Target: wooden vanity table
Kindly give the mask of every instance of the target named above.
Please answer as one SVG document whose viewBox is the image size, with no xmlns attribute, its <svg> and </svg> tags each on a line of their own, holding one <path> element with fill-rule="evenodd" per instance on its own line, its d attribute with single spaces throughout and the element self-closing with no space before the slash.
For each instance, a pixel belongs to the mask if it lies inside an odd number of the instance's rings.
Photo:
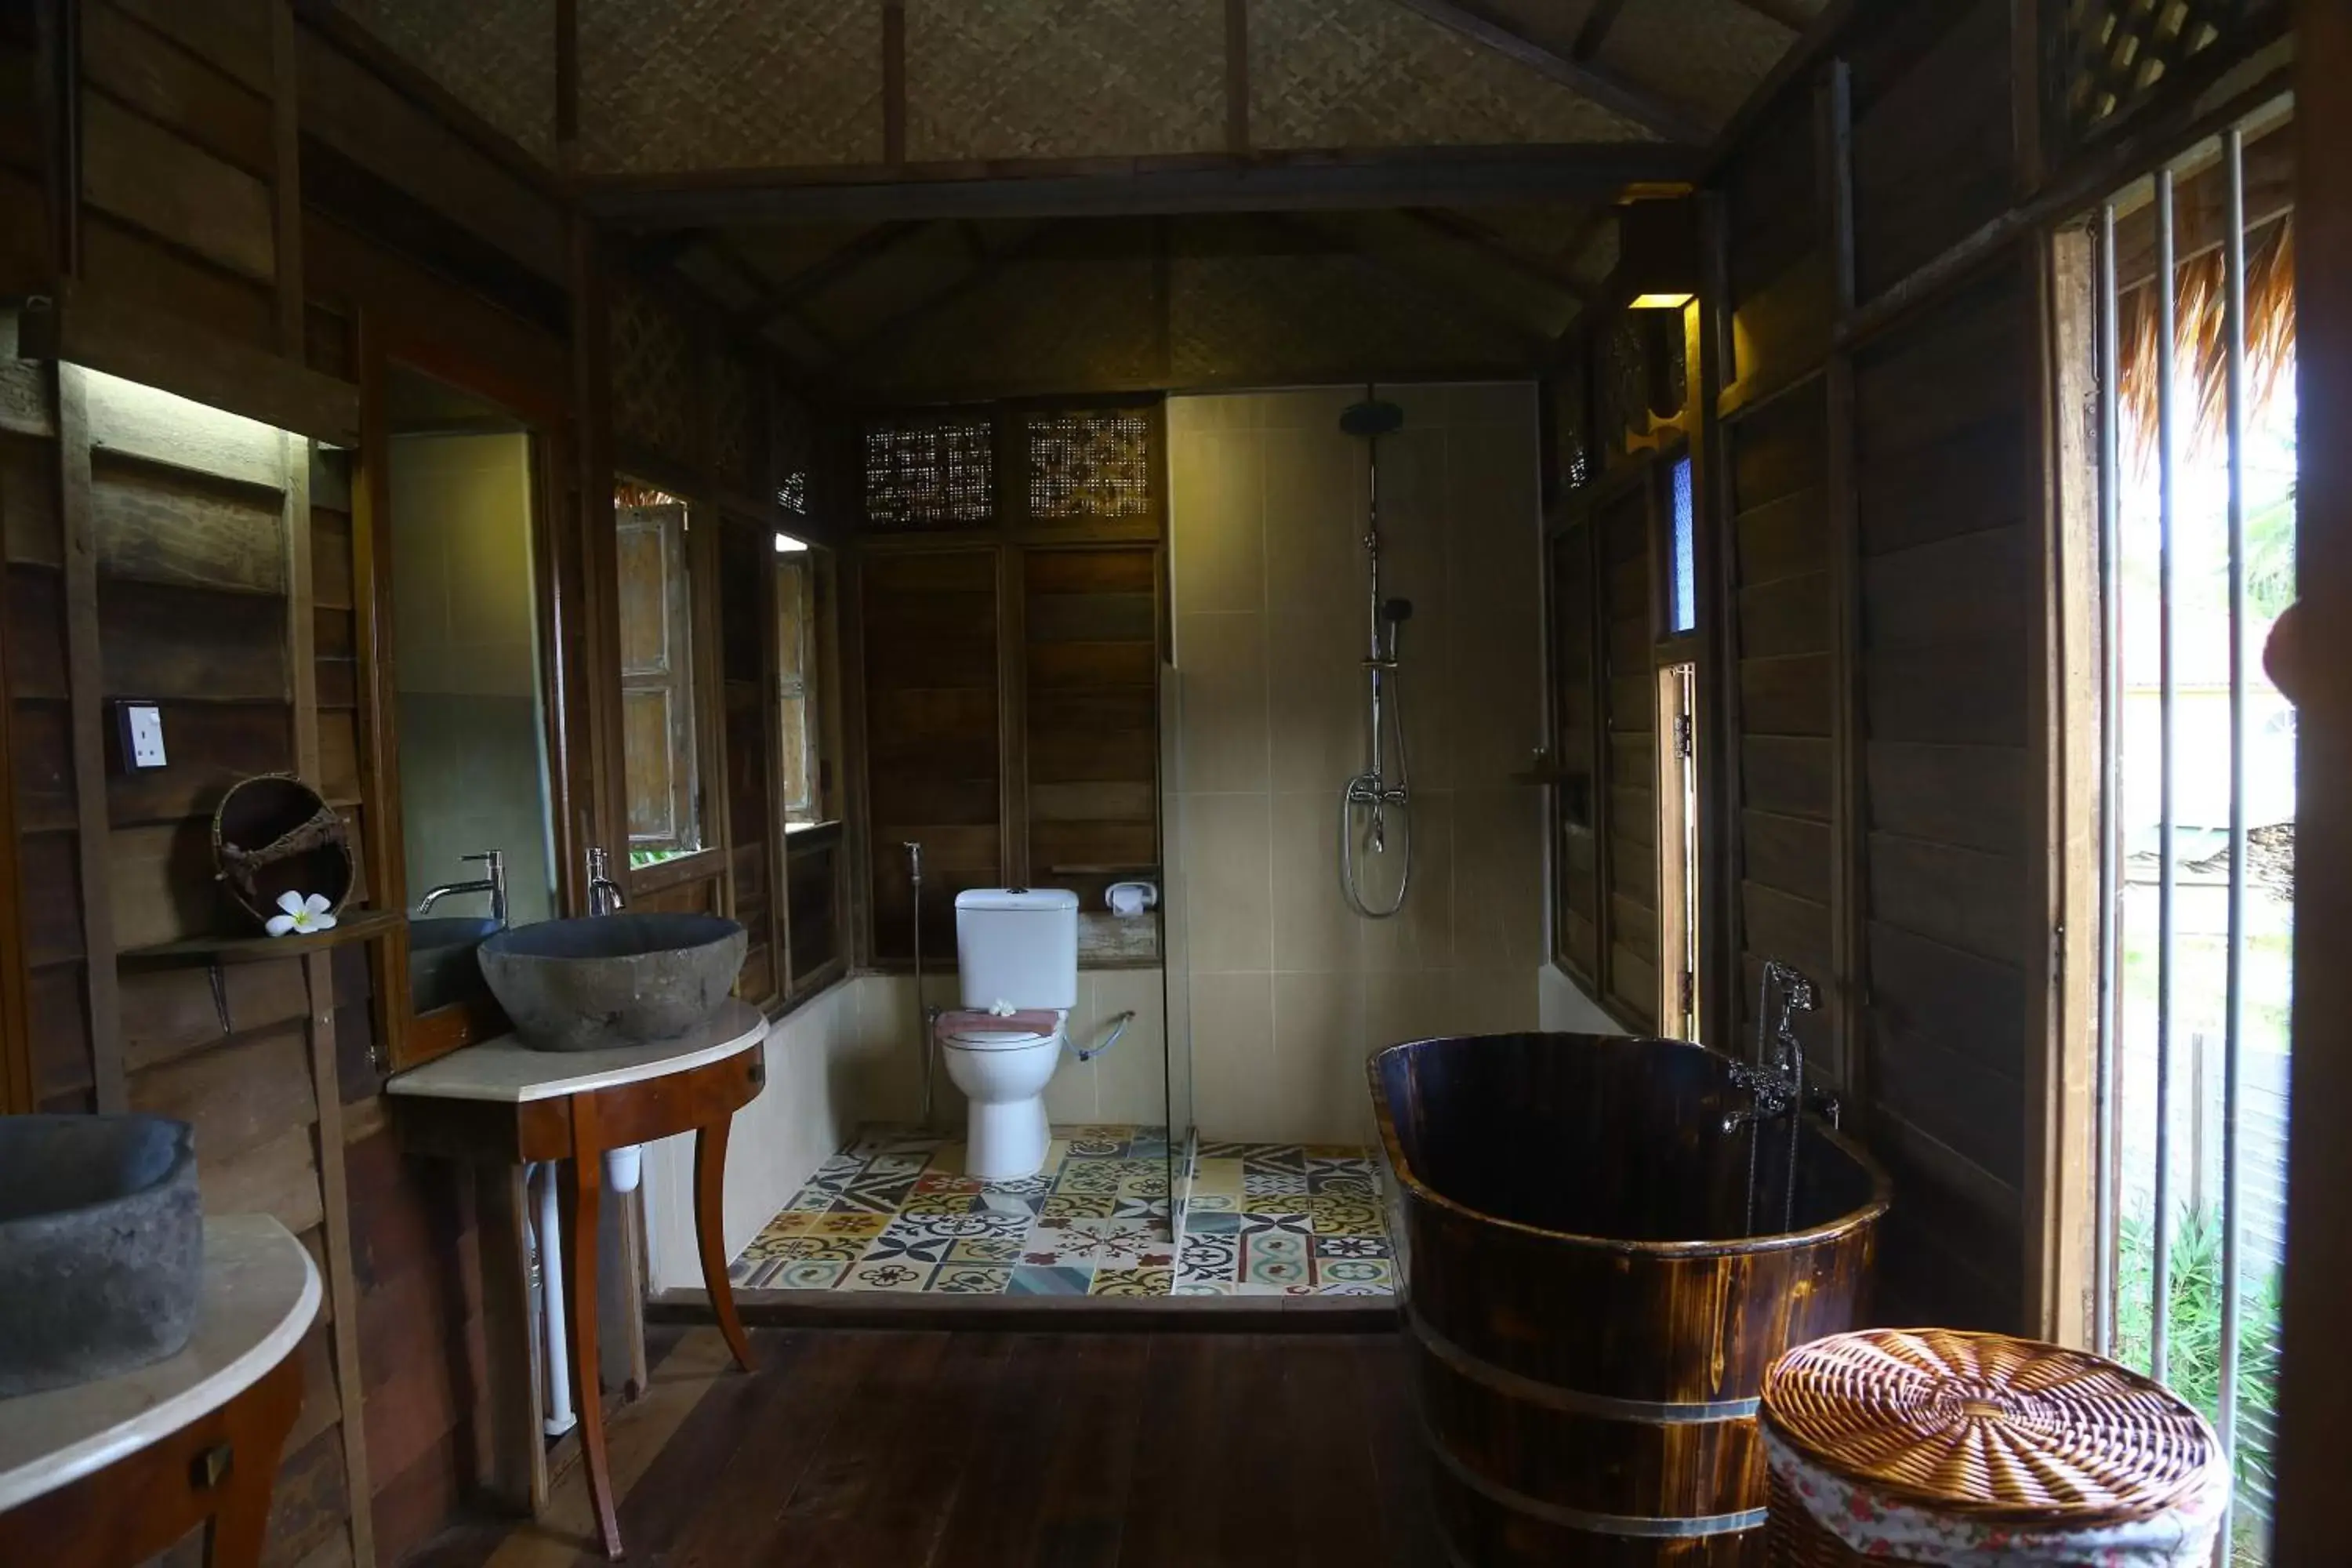
<svg viewBox="0 0 2352 1568">
<path fill-rule="evenodd" d="M 210 1218 L 205 1224 L 203 1275 L 196 1328 L 187 1344 L 173 1356 L 109 1378 L 0 1400 L 0 1563 L 60 1568 L 131 1568 L 170 1547 L 199 1524 L 205 1527 L 209 1568 L 256 1568 L 260 1561 L 284 1440 L 303 1404 L 302 1368 L 297 1350 L 322 1299 L 318 1271 L 302 1245 L 268 1215 Z"/>
<path fill-rule="evenodd" d="M 596 1315 L 599 1220 L 605 1152 L 692 1131 L 696 1133 L 694 1209 L 700 1264 L 718 1323 L 740 1367 L 752 1371 L 751 1354 L 730 1293 L 721 1211 L 725 1157 L 732 1114 L 759 1093 L 766 1079 L 761 1046 L 771 1026 L 758 1007 L 732 999 L 703 1026 L 680 1039 L 651 1046 L 576 1052 L 540 1052 L 508 1036 L 472 1045 L 387 1080 L 403 1148 L 418 1154 L 509 1165 L 559 1161 L 564 1214 L 565 1304 L 583 1459 L 605 1554 L 622 1556 L 603 1424 Z"/>
</svg>

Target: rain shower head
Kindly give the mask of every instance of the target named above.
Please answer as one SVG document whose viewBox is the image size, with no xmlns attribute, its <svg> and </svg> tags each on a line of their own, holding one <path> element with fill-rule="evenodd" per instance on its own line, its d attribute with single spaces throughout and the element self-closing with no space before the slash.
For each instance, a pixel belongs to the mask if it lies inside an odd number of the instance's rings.
<svg viewBox="0 0 2352 1568">
<path fill-rule="evenodd" d="M 1342 432 L 1361 438 L 1392 434 L 1402 427 L 1404 411 L 1397 405 L 1374 399 L 1369 399 L 1344 409 L 1339 421 Z"/>
</svg>

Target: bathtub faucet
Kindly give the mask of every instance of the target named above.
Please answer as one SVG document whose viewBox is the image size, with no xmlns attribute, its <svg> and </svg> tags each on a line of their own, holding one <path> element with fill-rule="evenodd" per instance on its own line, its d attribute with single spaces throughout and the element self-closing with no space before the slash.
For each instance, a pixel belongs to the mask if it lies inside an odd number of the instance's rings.
<svg viewBox="0 0 2352 1568">
<path fill-rule="evenodd" d="M 1793 1027 L 1793 1015 L 1816 1009 L 1814 985 L 1802 973 L 1776 960 L 1766 960 L 1759 985 L 1756 1059 L 1753 1065 L 1734 1065 L 1731 1074 L 1733 1084 L 1751 1095 L 1750 1106 L 1727 1113 L 1722 1125 L 1726 1133 L 1806 1109 L 1820 1109 L 1835 1126 L 1839 1112 L 1835 1100 L 1817 1089 L 1809 1095 L 1804 1081 L 1803 1052 Z M 1780 1006 L 1769 1047 L 1764 1032 L 1771 997 L 1777 989 Z"/>
</svg>

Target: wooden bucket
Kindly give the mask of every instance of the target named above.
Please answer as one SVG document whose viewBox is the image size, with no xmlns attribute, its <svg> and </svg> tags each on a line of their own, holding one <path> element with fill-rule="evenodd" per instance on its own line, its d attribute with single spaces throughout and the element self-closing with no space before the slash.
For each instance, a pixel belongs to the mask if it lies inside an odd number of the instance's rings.
<svg viewBox="0 0 2352 1568">
<path fill-rule="evenodd" d="M 1728 1089 L 1728 1060 L 1683 1042 L 1531 1035 L 1422 1042 L 1385 1051 L 1371 1067 L 1408 1341 L 1431 1458 L 1437 1511 L 1454 1560 L 1481 1568 L 1565 1563 L 1712 1565 L 1761 1563 L 1768 1481 L 1755 1419 L 1765 1369 L 1788 1345 L 1851 1327 L 1862 1308 L 1886 1183 L 1864 1154 L 1823 1127 L 1806 1129 L 1794 1229 L 1746 1237 L 1746 1142 L 1720 1131 L 1724 1111 L 1745 1100 Z"/>
</svg>

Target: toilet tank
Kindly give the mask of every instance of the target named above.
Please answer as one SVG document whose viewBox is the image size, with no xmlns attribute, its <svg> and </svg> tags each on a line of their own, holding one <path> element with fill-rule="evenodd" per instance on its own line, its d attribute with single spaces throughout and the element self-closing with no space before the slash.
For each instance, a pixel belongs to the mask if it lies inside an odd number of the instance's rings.
<svg viewBox="0 0 2352 1568">
<path fill-rule="evenodd" d="M 1071 1009 L 1076 1000 L 1076 894 L 1066 889 L 976 889 L 960 892 L 955 902 L 961 1000 L 965 1008 L 986 1009 L 1000 1002 L 1022 1008 Z"/>
</svg>

